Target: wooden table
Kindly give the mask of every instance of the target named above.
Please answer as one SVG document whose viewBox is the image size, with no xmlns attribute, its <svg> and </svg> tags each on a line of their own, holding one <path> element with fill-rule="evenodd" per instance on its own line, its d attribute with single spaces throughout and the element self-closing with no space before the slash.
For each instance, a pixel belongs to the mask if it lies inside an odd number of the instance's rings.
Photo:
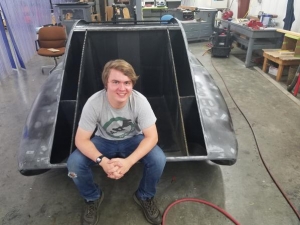
<svg viewBox="0 0 300 225">
<path fill-rule="evenodd" d="M 283 70 L 285 65 L 286 66 L 299 65 L 300 63 L 300 58 L 288 55 L 280 55 L 280 49 L 263 49 L 264 53 L 263 54 L 264 58 L 263 69 L 264 72 L 267 72 L 268 65 L 268 61 L 271 61 L 276 63 L 279 65 L 276 77 L 276 81 L 278 81 L 281 79 Z"/>
<path fill-rule="evenodd" d="M 230 31 L 233 32 L 234 38 L 235 41 L 247 47 L 247 50 L 245 64 L 246 68 L 251 66 L 251 59 L 253 50 L 260 49 L 272 49 L 281 47 L 280 39 L 282 36 L 282 34 L 276 31 L 276 28 L 272 29 L 273 28 L 269 28 L 262 30 L 254 30 L 245 25 L 232 22 L 224 20 L 222 20 L 221 23 L 223 27 L 229 27 L 230 25 Z"/>
</svg>

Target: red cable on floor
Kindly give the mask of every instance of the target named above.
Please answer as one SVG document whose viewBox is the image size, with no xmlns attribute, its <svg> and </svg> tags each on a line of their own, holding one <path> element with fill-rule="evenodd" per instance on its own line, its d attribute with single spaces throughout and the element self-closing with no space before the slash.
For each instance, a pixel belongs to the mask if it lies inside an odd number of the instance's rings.
<svg viewBox="0 0 300 225">
<path fill-rule="evenodd" d="M 240 108 L 234 99 L 229 90 L 225 81 L 215 66 L 211 57 L 211 63 L 217 73 L 222 80 L 227 91 L 232 100 L 245 119 L 251 131 L 254 138 L 255 144 L 258 151 L 259 156 L 267 172 L 274 183 L 277 187 L 280 192 L 292 209 L 299 220 L 300 220 L 300 214 L 287 195 L 281 187 L 271 172 L 264 159 L 260 150 L 257 140 L 256 136 L 253 129 L 252 128 L 251 124 L 248 120 L 246 116 Z"/>
<path fill-rule="evenodd" d="M 165 225 L 166 218 L 169 211 L 173 206 L 182 202 L 195 202 L 204 204 L 209 206 L 217 210 L 227 217 L 230 220 L 235 224 L 238 225 L 240 225 L 240 223 L 234 219 L 231 215 L 221 208 L 211 203 L 200 199 L 190 198 L 184 198 L 175 201 L 168 206 L 165 211 L 163 215 L 162 221 L 162 225 Z"/>
</svg>

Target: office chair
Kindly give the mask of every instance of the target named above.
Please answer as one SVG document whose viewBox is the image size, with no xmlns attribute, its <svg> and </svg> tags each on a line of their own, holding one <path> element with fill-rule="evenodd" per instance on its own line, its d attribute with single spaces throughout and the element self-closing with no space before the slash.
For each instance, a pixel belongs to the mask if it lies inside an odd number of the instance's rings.
<svg viewBox="0 0 300 225">
<path fill-rule="evenodd" d="M 130 18 L 130 13 L 128 9 L 129 8 L 123 8 L 123 15 L 124 19 L 130 19 L 131 17 Z"/>
<path fill-rule="evenodd" d="M 67 37 L 65 27 L 59 26 L 47 26 L 40 28 L 38 34 L 38 40 L 35 41 L 37 54 L 41 56 L 51 57 L 54 59 L 55 63 L 54 67 L 50 70 L 49 75 L 57 66 L 57 58 L 65 53 L 65 48 Z M 45 68 L 49 68 L 49 66 L 43 66 L 42 68 L 42 72 L 44 75 L 44 70 Z"/>
</svg>

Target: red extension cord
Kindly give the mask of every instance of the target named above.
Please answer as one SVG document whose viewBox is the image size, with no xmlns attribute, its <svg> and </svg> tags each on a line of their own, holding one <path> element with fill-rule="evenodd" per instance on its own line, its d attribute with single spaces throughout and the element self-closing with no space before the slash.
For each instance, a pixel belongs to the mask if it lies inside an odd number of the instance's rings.
<svg viewBox="0 0 300 225">
<path fill-rule="evenodd" d="M 168 206 L 165 211 L 163 215 L 162 221 L 162 225 L 165 225 L 166 218 L 169 211 L 173 206 L 182 202 L 195 202 L 204 204 L 209 206 L 217 210 L 227 217 L 230 221 L 231 220 L 234 224 L 239 225 L 241 224 L 237 221 L 229 214 L 224 210 L 221 208 L 211 203 L 200 199 L 190 198 L 184 198 L 175 201 Z"/>
<path fill-rule="evenodd" d="M 254 138 L 255 144 L 260 158 L 264 166 L 270 177 L 273 181 L 276 186 L 292 209 L 299 220 L 300 220 L 300 214 L 287 195 L 281 187 L 275 178 L 272 174 L 264 159 L 262 155 L 258 144 L 257 139 L 251 124 L 248 120 L 247 118 L 236 102 L 228 88 L 227 85 L 225 81 L 218 70 L 217 69 L 214 64 L 212 58 L 211 59 L 211 63 L 217 73 L 222 80 L 227 91 L 232 100 L 242 115 L 245 119 L 251 131 Z"/>
</svg>

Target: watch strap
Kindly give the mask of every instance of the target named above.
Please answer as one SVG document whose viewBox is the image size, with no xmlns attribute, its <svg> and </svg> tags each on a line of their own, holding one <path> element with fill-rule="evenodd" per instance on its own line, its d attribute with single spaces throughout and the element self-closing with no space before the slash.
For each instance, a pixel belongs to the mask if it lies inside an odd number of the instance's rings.
<svg viewBox="0 0 300 225">
<path fill-rule="evenodd" d="M 96 163 L 100 164 L 98 163 L 101 163 L 102 159 L 106 156 L 102 155 L 98 157 L 97 156 Z"/>
</svg>

